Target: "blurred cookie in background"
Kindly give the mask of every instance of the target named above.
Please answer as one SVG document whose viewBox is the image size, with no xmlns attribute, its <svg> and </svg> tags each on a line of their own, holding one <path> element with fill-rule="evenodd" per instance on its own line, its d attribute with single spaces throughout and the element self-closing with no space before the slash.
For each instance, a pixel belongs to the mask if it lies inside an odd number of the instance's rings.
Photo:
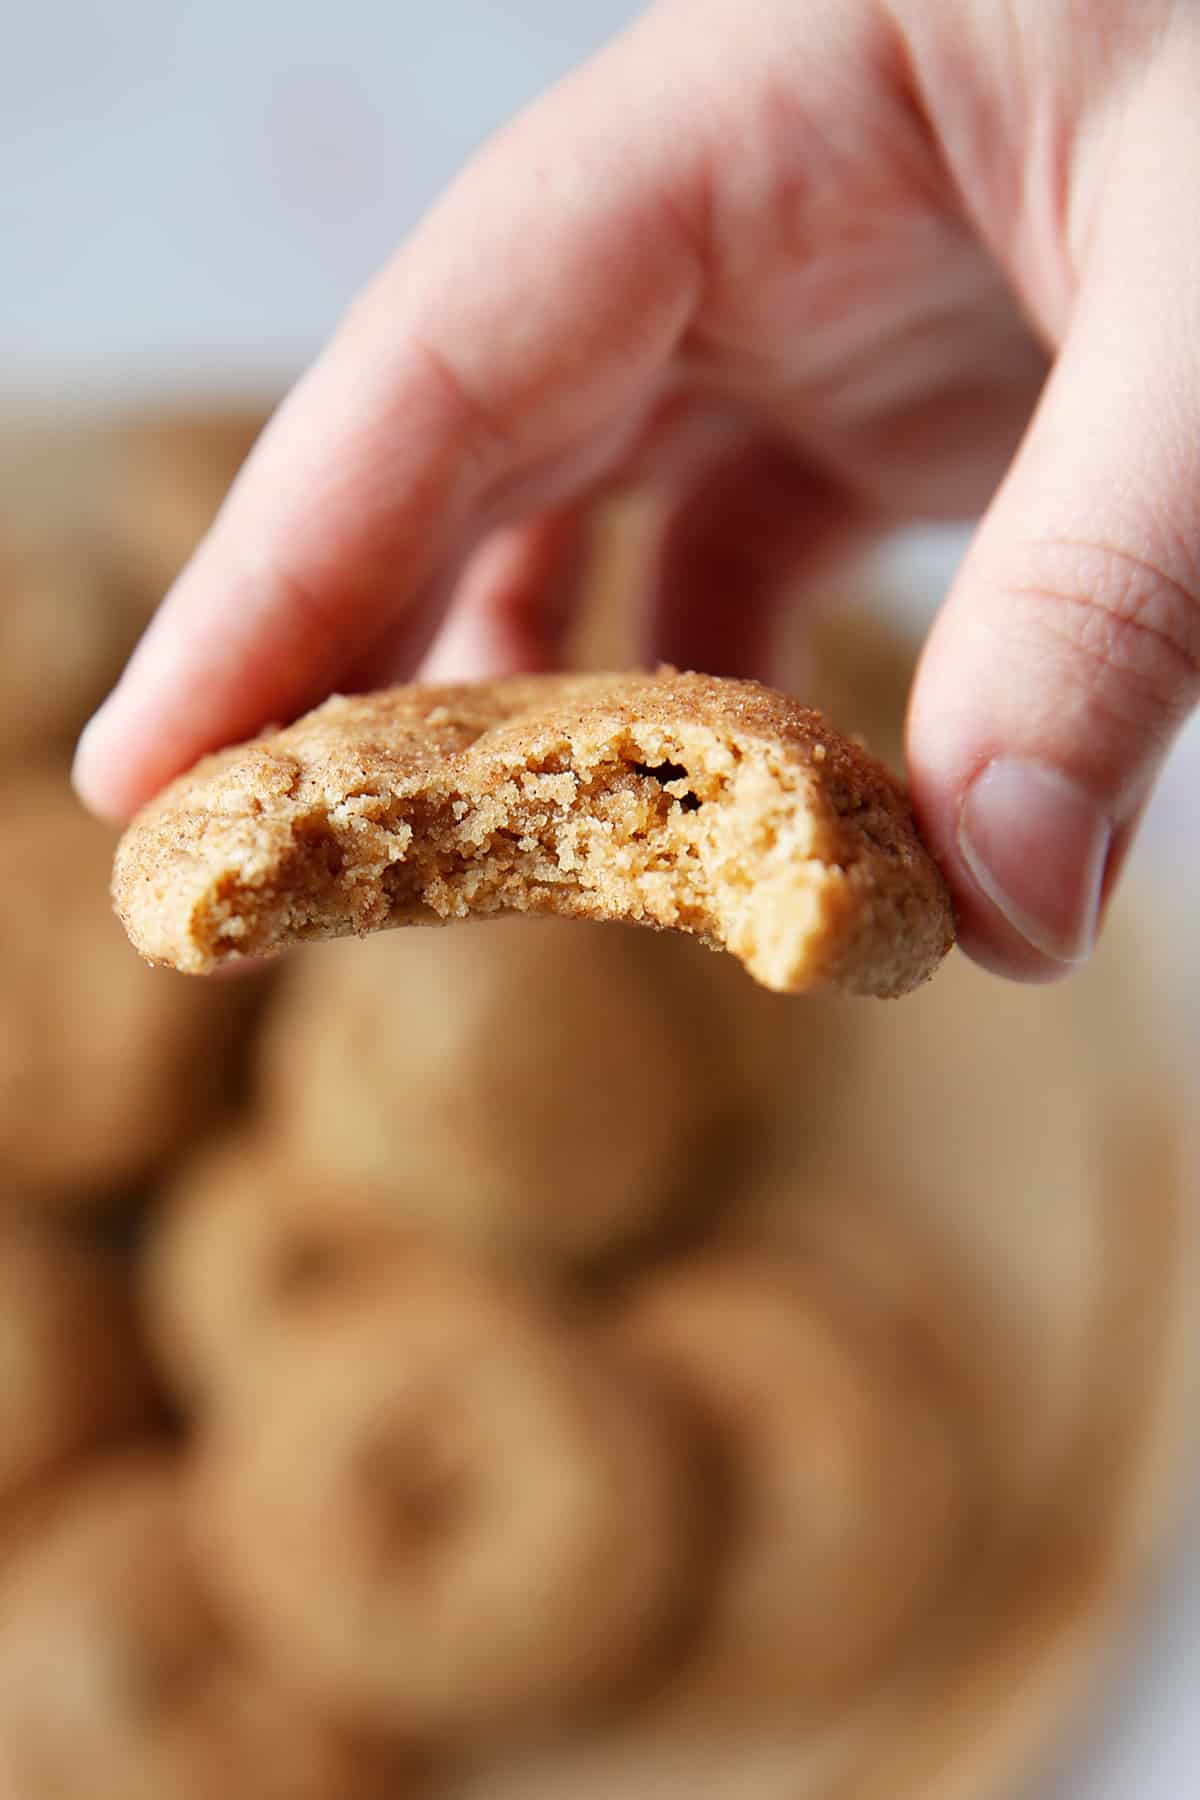
<svg viewBox="0 0 1200 1800">
<path fill-rule="evenodd" d="M 333 1289 L 361 1284 L 407 1232 L 385 1192 L 360 1182 L 346 1173 L 306 1169 L 294 1146 L 252 1122 L 197 1150 L 166 1184 L 150 1216 L 141 1248 L 138 1284 L 146 1330 L 164 1381 L 188 1412 L 219 1402 L 223 1392 L 243 1379 L 264 1337 Z"/>
<path fill-rule="evenodd" d="M 655 1705 L 662 1719 L 697 1734 L 794 1728 L 799 1718 L 853 1705 L 927 1613 L 955 1560 L 967 1511 L 970 1476 L 963 1466 L 953 1373 L 940 1365 L 915 1316 L 873 1308 L 825 1259 L 716 1246 L 641 1277 L 619 1314 L 620 1341 L 681 1386 L 713 1435 L 730 1496 L 725 1537 L 714 1558 L 713 1592 L 696 1645 Z"/>
<path fill-rule="evenodd" d="M 612 1260 L 669 1235 L 741 1179 L 759 1151 L 755 1123 L 765 1113 L 763 1065 L 776 1065 L 772 1036 L 804 1018 L 773 996 L 756 997 L 740 969 L 733 983 L 712 954 L 643 928 L 515 918 L 383 934 L 369 941 L 301 951 L 266 1029 L 260 1060 L 263 1113 L 305 1165 L 386 1187 L 399 1215 L 508 1255 L 570 1265 Z"/>
<path fill-rule="evenodd" d="M 209 524 L 270 410 L 267 401 L 229 399 L 69 424 L 9 423 L 0 435 L 0 762 L 69 751 L 74 738 L 116 680 L 150 615 Z"/>
<path fill-rule="evenodd" d="M 1117 962 L 1051 991 L 1032 1049 L 1014 991 L 982 978 L 953 1004 L 961 1028 L 923 1053 L 918 1034 L 880 1032 L 869 1009 L 860 1048 L 862 1084 L 842 1088 L 838 1132 L 818 1164 L 776 1165 L 768 1192 L 748 1187 L 692 1268 L 684 1257 L 633 1280 L 628 1317 L 640 1344 L 720 1401 L 729 1456 L 747 1456 L 742 1559 L 735 1531 L 710 1565 L 714 1591 L 690 1655 L 625 1725 L 479 1763 L 450 1787 L 455 1800 L 832 1800 L 967 1800 L 1026 1791 L 1113 1676 L 1172 1539 L 1196 1450 L 1199 1259 L 1190 1226 L 1191 1168 L 1173 1104 L 1169 1048 L 1122 1040 L 1110 1022 L 1128 1017 L 1138 972 Z M 728 1269 L 757 1266 L 767 1286 L 733 1329 L 708 1309 Z M 784 1590 L 805 1585 L 806 1557 L 840 1520 L 842 1556 L 815 1559 L 808 1583 L 821 1612 L 783 1604 Z M 805 1327 L 781 1338 L 777 1299 L 797 1266 Z M 804 1519 L 789 1553 L 769 1554 L 769 1536 Z M 1073 1074 L 1056 1085 L 1047 1070 L 1074 1046 Z M 798 1350 L 820 1382 L 796 1378 Z M 743 1656 L 719 1654 L 741 1637 Z M 907 1439 L 903 1420 L 925 1420 Z"/>
<path fill-rule="evenodd" d="M 694 1612 L 703 1577 L 707 1501 L 686 1422 L 663 1387 L 543 1292 L 446 1247 L 417 1239 L 379 1258 L 374 1279 L 353 1294 L 327 1295 L 259 1345 L 242 1382 L 223 1393 L 198 1434 L 190 1517 L 195 1542 L 209 1576 L 264 1657 L 351 1724 L 461 1750 L 468 1744 L 555 1729 L 642 1689 Z"/>
<path fill-rule="evenodd" d="M 247 1028 L 259 998 L 255 982 L 195 983 L 143 966 L 132 953 L 111 910 L 108 891 L 114 833 L 85 815 L 58 769 L 29 770 L 0 781 L 0 826 L 6 845 L 5 879 L 0 885 L 0 1162 L 13 1186 L 37 1202 L 68 1211 L 120 1205 L 217 1115 L 238 1089 Z"/>
<path fill-rule="evenodd" d="M 975 1276 L 973 1331 L 1004 1378 L 977 1402 L 991 1449 L 990 1480 L 1023 1505 L 1034 1505 L 1060 1479 L 1066 1438 L 1090 1404 L 1095 1387 L 1097 1312 L 1109 1276 L 1131 1260 L 1127 1232 L 1144 1234 L 1137 1256 L 1161 1257 L 1157 1208 L 1178 1206 L 1178 1188 L 1157 1163 L 1146 1171 L 1147 1200 L 1140 1224 L 1121 1147 L 1129 1136 L 1156 1135 L 1177 1159 L 1184 1155 L 1184 1130 L 1171 1117 L 1177 1100 L 1177 1053 L 1154 1005 L 1142 937 L 1145 904 L 1132 891 L 1113 911 L 1106 937 L 1089 968 L 1065 983 L 1031 987 L 999 981 L 957 956 L 927 991 L 869 1020 L 856 1008 L 857 1039 L 842 1083 L 830 1092 L 827 1149 L 806 1181 L 783 1153 L 776 1177 L 745 1190 L 737 1216 L 746 1232 L 779 1244 L 845 1235 L 856 1212 L 869 1218 L 858 1196 L 885 1196 L 891 1221 Z M 1164 1261 L 1159 1278 L 1171 1286 L 1177 1278 Z"/>
<path fill-rule="evenodd" d="M 75 1239 L 49 1222 L 0 1220 L 0 1515 L 27 1500 L 31 1491 L 84 1455 L 111 1441 L 143 1432 L 157 1420 L 158 1409 L 148 1357 L 139 1339 L 125 1270 L 117 1258 Z"/>
<path fill-rule="evenodd" d="M 78 532 L 15 519 L 0 509 L 0 765 L 57 752 L 65 758 L 83 724 L 114 683 L 146 617 Z"/>
<path fill-rule="evenodd" d="M 409 1800 L 414 1793 L 398 1760 L 346 1745 L 309 1705 L 292 1698 L 242 1649 L 202 1583 L 187 1548 L 182 1520 L 178 1456 L 166 1449 L 142 1448 L 100 1460 L 86 1475 L 51 1491 L 0 1565 L 0 1777 L 5 1793 L 27 1800 L 318 1800 Z"/>
<path fill-rule="evenodd" d="M 646 656 L 645 627 L 639 613 L 645 585 L 644 570 L 654 526 L 654 506 L 631 495 L 623 495 L 595 508 L 589 521 L 587 554 L 577 605 L 568 630 L 565 655 L 568 666 L 594 670 L 614 670 L 642 666 Z"/>
<path fill-rule="evenodd" d="M 115 680 L 146 618 L 146 608 L 120 581 L 87 523 L 94 470 L 83 427 L 9 420 L 0 431 L 0 765 L 11 768 L 31 758 L 66 757 L 79 730 Z"/>
<path fill-rule="evenodd" d="M 803 626 L 804 640 L 800 653 L 803 678 L 798 690 L 805 701 L 836 722 L 842 731 L 861 738 L 876 756 L 901 777 L 905 771 L 904 730 L 908 695 L 916 665 L 918 647 L 911 632 L 877 608 L 872 609 L 859 600 L 831 598 L 812 610 L 795 628 Z"/>
</svg>

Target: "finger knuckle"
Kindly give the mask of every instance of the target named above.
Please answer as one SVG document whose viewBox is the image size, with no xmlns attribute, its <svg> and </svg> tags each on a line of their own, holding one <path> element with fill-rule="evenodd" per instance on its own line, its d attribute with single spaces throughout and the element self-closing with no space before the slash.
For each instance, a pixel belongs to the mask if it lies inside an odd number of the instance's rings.
<svg viewBox="0 0 1200 1800">
<path fill-rule="evenodd" d="M 1058 643 L 1075 668 L 1083 667 L 1090 698 L 1099 709 L 1141 726 L 1179 719 L 1191 708 L 1200 689 L 1200 575 L 1183 556 L 1168 556 L 1095 539 L 1060 537 L 1032 544 L 1021 577 L 1007 584 L 1013 597 L 1028 611 L 1041 638 Z"/>
<path fill-rule="evenodd" d="M 501 408 L 488 398 L 479 384 L 472 382 L 447 349 L 442 347 L 432 333 L 409 333 L 408 346 L 413 362 L 421 377 L 435 390 L 457 415 L 468 439 L 476 445 L 482 461 L 490 456 L 502 461 L 511 453 L 513 446 L 512 430 Z"/>
</svg>

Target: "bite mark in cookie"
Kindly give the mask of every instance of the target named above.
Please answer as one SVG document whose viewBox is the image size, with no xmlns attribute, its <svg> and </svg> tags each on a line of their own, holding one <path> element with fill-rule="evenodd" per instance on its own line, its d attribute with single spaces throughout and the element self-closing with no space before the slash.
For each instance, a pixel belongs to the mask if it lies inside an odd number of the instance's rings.
<svg viewBox="0 0 1200 1800">
<path fill-rule="evenodd" d="M 661 670 L 657 674 L 521 676 L 473 686 L 413 687 L 330 701 L 291 727 L 210 757 L 170 786 L 135 819 L 117 853 L 113 895 L 132 942 L 146 958 L 194 973 L 301 941 L 515 910 L 636 922 L 689 932 L 734 954 L 763 985 L 784 992 L 831 986 L 882 997 L 903 994 L 930 976 L 954 940 L 951 906 L 939 872 L 919 838 L 902 788 L 880 764 L 813 712 L 757 684 Z"/>
</svg>

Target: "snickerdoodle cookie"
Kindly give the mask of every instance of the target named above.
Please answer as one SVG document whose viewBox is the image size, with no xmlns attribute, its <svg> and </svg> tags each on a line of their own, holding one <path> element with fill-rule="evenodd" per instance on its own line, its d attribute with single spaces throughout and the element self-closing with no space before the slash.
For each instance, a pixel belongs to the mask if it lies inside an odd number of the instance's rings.
<svg viewBox="0 0 1200 1800">
<path fill-rule="evenodd" d="M 905 993 L 930 976 L 953 942 L 951 908 L 940 874 L 918 837 L 902 787 L 881 765 L 809 709 L 760 685 L 663 670 L 655 674 L 515 677 L 475 686 L 414 687 L 329 702 L 290 728 L 205 759 L 144 808 L 121 842 L 113 892 L 130 936 L 145 957 L 194 973 L 304 939 L 364 933 L 397 924 L 516 910 L 631 921 L 686 931 L 737 956 L 764 986 L 789 992 L 829 986 L 885 997 Z"/>
</svg>

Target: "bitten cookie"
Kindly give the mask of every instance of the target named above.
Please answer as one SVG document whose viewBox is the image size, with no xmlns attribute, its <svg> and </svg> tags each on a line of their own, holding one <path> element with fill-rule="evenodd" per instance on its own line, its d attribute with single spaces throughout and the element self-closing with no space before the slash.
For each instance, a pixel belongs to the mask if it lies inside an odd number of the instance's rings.
<svg viewBox="0 0 1200 1800">
<path fill-rule="evenodd" d="M 661 670 L 658 674 L 521 676 L 475 686 L 411 687 L 355 698 L 336 697 L 290 728 L 207 758 L 144 808 L 120 844 L 113 894 L 132 941 L 145 957 L 192 973 L 302 940 L 512 910 L 635 922 L 686 931 L 737 956 L 762 984 L 782 992 L 835 986 L 882 997 L 904 994 L 930 976 L 953 942 L 951 907 L 940 873 L 918 837 L 902 787 L 881 765 L 810 710 L 755 683 Z"/>
</svg>

